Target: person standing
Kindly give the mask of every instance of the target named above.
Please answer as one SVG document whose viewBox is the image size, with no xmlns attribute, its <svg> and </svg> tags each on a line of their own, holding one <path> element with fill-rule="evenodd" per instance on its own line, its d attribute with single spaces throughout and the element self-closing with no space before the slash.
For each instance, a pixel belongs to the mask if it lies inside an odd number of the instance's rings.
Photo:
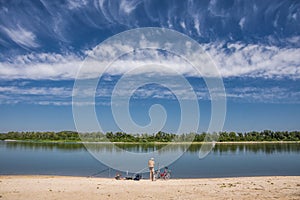
<svg viewBox="0 0 300 200">
<path fill-rule="evenodd" d="M 153 181 L 155 180 L 154 175 L 154 164 L 155 166 L 154 158 L 152 158 L 148 161 L 148 165 L 150 173 L 150 180 Z"/>
</svg>

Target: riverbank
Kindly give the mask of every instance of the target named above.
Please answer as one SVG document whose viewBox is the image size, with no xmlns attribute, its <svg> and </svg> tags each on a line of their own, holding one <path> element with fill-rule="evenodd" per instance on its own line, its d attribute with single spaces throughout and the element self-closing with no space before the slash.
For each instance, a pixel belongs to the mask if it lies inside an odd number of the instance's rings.
<svg viewBox="0 0 300 200">
<path fill-rule="evenodd" d="M 102 142 L 76 141 L 70 141 L 58 140 L 60 141 L 52 140 L 14 140 L 8 139 L 6 140 L 0 140 L 0 141 L 9 142 L 19 142 L 38 143 L 49 143 L 68 144 L 116 144 L 127 144 L 146 145 L 163 145 L 176 144 L 174 145 L 181 144 L 202 144 L 206 143 L 223 144 L 274 144 L 295 143 L 299 143 L 300 145 L 300 141 L 233 141 L 213 142 L 165 142 Z"/>
<path fill-rule="evenodd" d="M 172 179 L 167 181 L 159 180 L 152 182 L 148 180 L 135 181 L 129 180 L 117 180 L 105 178 L 66 177 L 64 176 L 0 176 L 0 199 L 12 199 L 16 200 L 21 199 L 69 199 L 73 200 L 92 199 L 108 199 L 112 200 L 129 199 L 300 199 L 300 176 L 256 177 L 219 178 L 187 179 Z"/>
</svg>

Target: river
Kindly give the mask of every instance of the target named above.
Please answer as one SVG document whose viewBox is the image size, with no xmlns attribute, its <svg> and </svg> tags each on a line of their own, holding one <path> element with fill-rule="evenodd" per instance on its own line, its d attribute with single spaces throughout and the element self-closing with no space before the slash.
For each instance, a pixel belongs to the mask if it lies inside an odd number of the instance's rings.
<svg viewBox="0 0 300 200">
<path fill-rule="evenodd" d="M 199 159 L 198 154 L 201 144 L 193 144 L 184 152 L 186 146 L 178 144 L 171 145 L 163 151 L 163 154 L 172 156 L 174 152 L 181 152 L 183 155 L 177 160 L 168 166 L 171 171 L 172 178 L 190 178 L 213 177 L 259 176 L 276 176 L 287 175 L 300 176 L 300 143 L 255 143 L 253 144 L 216 144 L 215 148 L 203 159 Z M 22 142 L 10 142 L 0 141 L 0 174 L 5 175 L 23 175 L 27 174 L 36 175 L 55 175 L 80 176 L 113 177 L 117 170 L 108 167 L 96 159 L 89 152 L 83 144 L 75 143 L 44 143 Z M 95 144 L 88 148 L 92 151 L 101 152 L 101 155 L 111 157 L 112 159 L 120 154 L 119 148 L 123 149 L 129 152 L 146 152 L 161 149 L 163 145 L 129 144 L 121 144 L 117 146 L 110 144 Z M 163 166 L 158 163 L 156 163 L 156 169 Z M 125 170 L 121 172 L 124 177 L 127 173 Z M 147 177 L 148 173 L 145 172 L 142 176 Z"/>
</svg>

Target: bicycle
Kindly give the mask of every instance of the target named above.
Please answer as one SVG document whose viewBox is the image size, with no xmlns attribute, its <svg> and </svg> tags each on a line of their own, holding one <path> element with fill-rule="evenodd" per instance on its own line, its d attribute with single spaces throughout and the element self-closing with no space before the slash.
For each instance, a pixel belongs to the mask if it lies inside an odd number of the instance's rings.
<svg viewBox="0 0 300 200">
<path fill-rule="evenodd" d="M 171 170 L 168 169 L 168 167 L 165 167 L 164 171 L 161 173 L 160 169 L 156 170 L 155 169 L 154 175 L 155 179 L 162 179 L 167 180 L 171 178 Z"/>
</svg>

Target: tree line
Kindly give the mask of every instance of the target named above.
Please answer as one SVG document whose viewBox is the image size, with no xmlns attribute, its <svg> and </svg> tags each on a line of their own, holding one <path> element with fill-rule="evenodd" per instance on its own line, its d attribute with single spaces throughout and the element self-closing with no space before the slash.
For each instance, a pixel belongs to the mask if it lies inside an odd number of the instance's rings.
<svg viewBox="0 0 300 200">
<path fill-rule="evenodd" d="M 138 143 L 161 142 L 179 142 L 186 141 L 203 142 L 207 138 L 212 138 L 217 141 L 221 142 L 240 141 L 300 141 L 300 131 L 277 131 L 265 130 L 260 132 L 253 131 L 244 133 L 229 132 L 209 133 L 198 133 L 178 134 L 168 133 L 160 131 L 154 134 L 129 134 L 122 132 L 111 132 L 103 133 L 99 132 L 85 133 L 79 133 L 75 131 L 46 132 L 12 132 L 4 133 L 0 134 L 0 140 L 23 140 L 46 141 L 64 141 L 77 142 L 81 141 L 102 142 L 108 141 L 115 142 L 134 142 Z"/>
</svg>

